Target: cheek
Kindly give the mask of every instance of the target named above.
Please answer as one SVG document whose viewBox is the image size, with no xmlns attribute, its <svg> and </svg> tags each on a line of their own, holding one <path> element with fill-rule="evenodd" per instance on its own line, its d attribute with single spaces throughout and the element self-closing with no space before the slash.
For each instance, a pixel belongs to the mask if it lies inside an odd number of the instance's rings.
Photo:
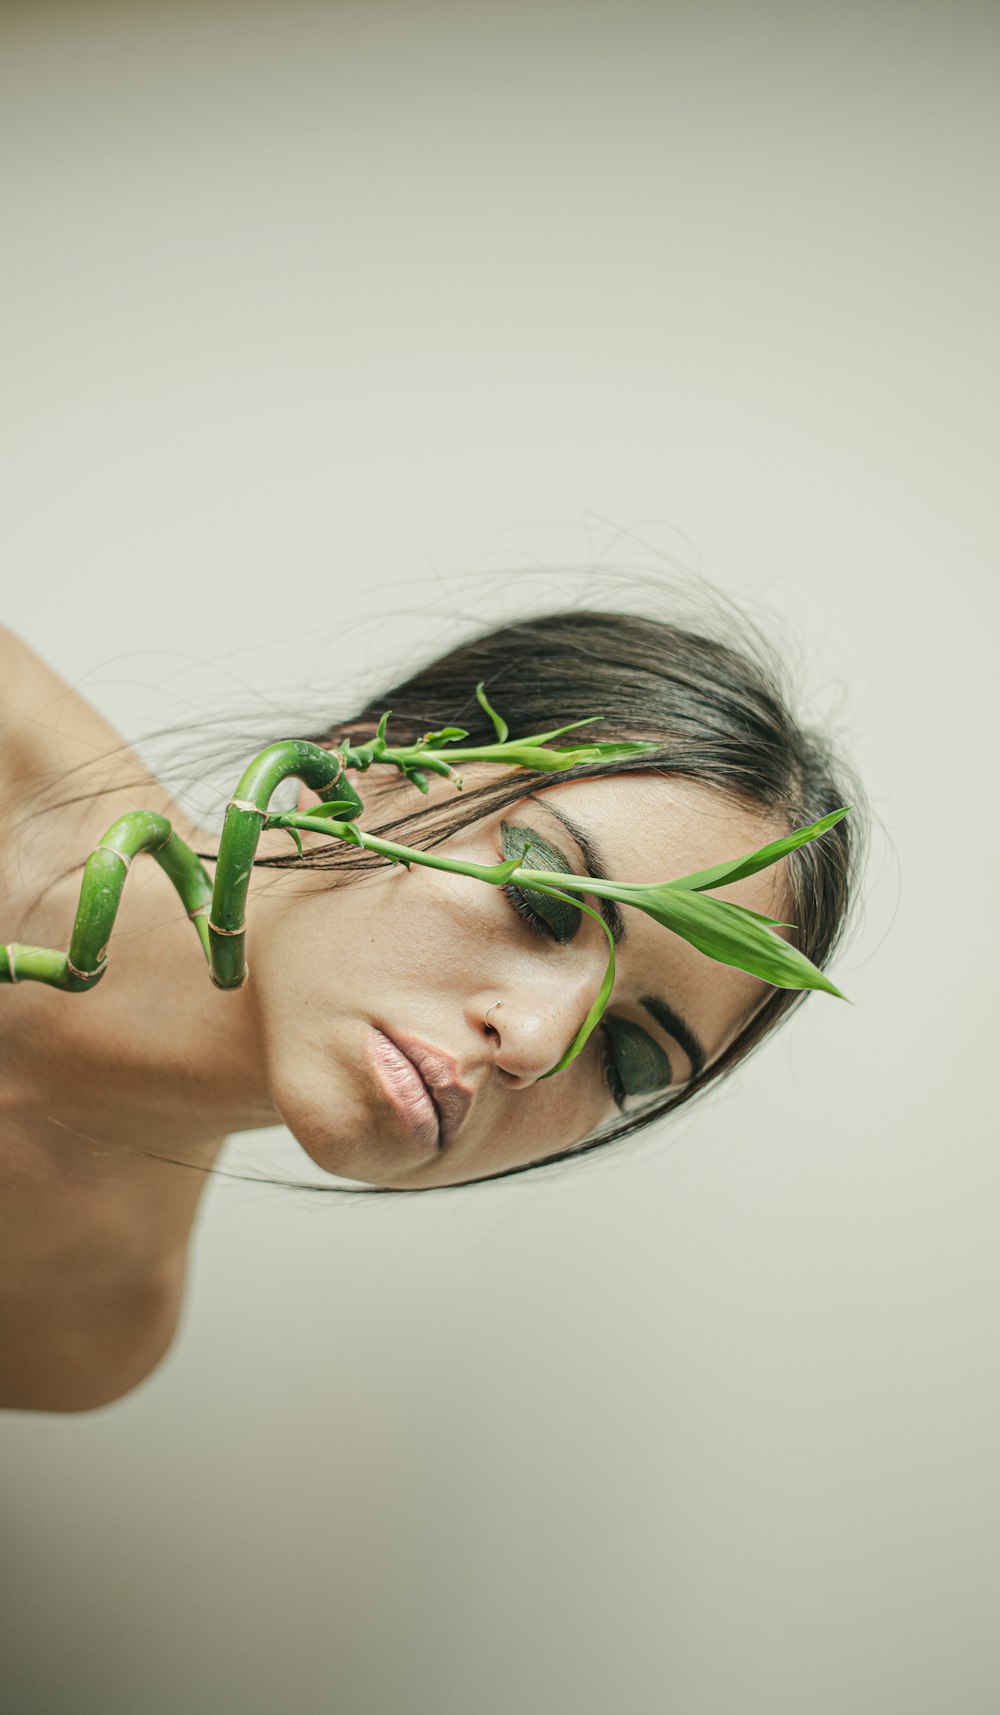
<svg viewBox="0 0 1000 1715">
<path fill-rule="evenodd" d="M 471 1142 L 468 1152 L 452 1161 L 448 1170 L 456 1177 L 483 1176 L 557 1157 L 583 1142 L 585 1138 L 609 1117 L 608 1103 L 596 1102 L 571 1081 L 580 1069 L 578 1061 L 544 1085 L 509 1093 L 500 1117 L 486 1135 Z"/>
<path fill-rule="evenodd" d="M 582 1142 L 591 1131 L 609 1119 L 613 1110 L 609 1098 L 601 1093 L 599 1078 L 589 1063 L 590 1057 L 587 1049 L 568 1069 L 536 1088 L 530 1112 L 525 1113 L 523 1127 L 532 1146 L 531 1154 L 535 1156 L 562 1151 Z"/>
<path fill-rule="evenodd" d="M 415 866 L 392 873 L 377 902 L 360 915 L 356 940 L 364 942 L 366 934 L 373 956 L 385 961 L 387 971 L 419 977 L 433 990 L 447 970 L 476 985 L 488 979 L 490 965 L 499 954 L 509 959 L 513 948 L 509 906 L 498 889 L 468 876 Z M 496 854 L 479 846 L 459 852 L 442 847 L 442 854 L 479 862 L 493 862 Z"/>
<path fill-rule="evenodd" d="M 472 996 L 482 997 L 495 977 L 512 994 L 535 983 L 545 950 L 531 937 L 499 890 L 470 877 L 415 866 L 408 871 L 394 867 L 350 887 L 312 891 L 290 899 L 271 936 L 260 999 L 271 1085 L 294 1131 L 321 1166 L 344 1173 L 309 1145 L 325 1133 L 343 1092 L 336 1059 L 365 1018 L 383 1016 L 445 1029 L 461 1016 Z M 523 1164 L 572 1147 L 615 1114 L 601 1071 L 601 1036 L 596 1032 L 578 1059 L 562 1073 L 529 1088 L 514 1090 L 498 1082 L 487 1134 L 470 1140 L 470 1156 L 461 1166 L 479 1174 Z M 481 837 L 441 851 L 479 862 L 493 862 L 499 854 Z M 248 956 L 252 974 L 257 976 L 252 945 Z"/>
<path fill-rule="evenodd" d="M 510 907 L 498 890 L 471 877 L 416 866 L 388 869 L 349 886 L 306 892 L 290 899 L 273 927 L 261 976 L 266 978 L 271 1019 L 323 1009 L 343 1014 L 376 997 L 383 1004 L 405 995 L 417 995 L 421 1002 L 448 987 L 464 998 L 488 981 L 501 962 L 508 977 L 511 959 L 521 959 L 512 934 Z M 474 861 L 492 861 L 493 853 L 481 840 L 460 854 Z M 253 947 L 247 961 L 254 967 Z"/>
<path fill-rule="evenodd" d="M 597 1030 L 574 1061 L 560 1073 L 523 1088 L 500 1085 L 496 1109 L 487 1135 L 476 1142 L 476 1158 L 490 1161 L 493 1170 L 528 1163 L 559 1154 L 584 1142 L 594 1131 L 621 1117 L 605 1084 L 602 1061 L 603 1040 Z M 508 991 L 515 1003 L 516 985 Z M 503 1064 L 502 1043 L 498 1061 Z M 571 1030 L 567 1023 L 566 1043 Z"/>
</svg>

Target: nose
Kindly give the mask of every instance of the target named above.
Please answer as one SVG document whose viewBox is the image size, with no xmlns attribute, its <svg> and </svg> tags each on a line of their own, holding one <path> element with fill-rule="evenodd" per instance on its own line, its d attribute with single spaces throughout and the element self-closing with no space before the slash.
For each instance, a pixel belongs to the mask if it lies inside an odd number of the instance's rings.
<svg viewBox="0 0 1000 1715">
<path fill-rule="evenodd" d="M 472 1004 L 480 1033 L 484 1036 L 492 1052 L 494 1064 L 504 1075 L 507 1088 L 529 1088 L 558 1062 L 582 1024 L 598 992 L 602 973 L 590 968 L 590 960 L 571 979 L 565 971 L 551 977 L 504 987 L 501 983 L 477 996 Z"/>
</svg>

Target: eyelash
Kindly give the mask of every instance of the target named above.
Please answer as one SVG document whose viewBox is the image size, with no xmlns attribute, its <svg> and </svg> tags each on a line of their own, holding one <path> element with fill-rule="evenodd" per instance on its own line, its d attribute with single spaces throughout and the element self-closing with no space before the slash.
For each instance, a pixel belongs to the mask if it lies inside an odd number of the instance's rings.
<svg viewBox="0 0 1000 1715">
<path fill-rule="evenodd" d="M 517 913 L 536 930 L 554 940 L 555 936 L 551 926 L 531 905 L 523 892 L 510 883 L 503 883 L 500 890 Z"/>
<path fill-rule="evenodd" d="M 626 1091 L 612 1053 L 608 1032 L 601 1026 L 602 1041 L 601 1060 L 604 1079 L 610 1095 L 619 1111 L 625 1112 Z M 553 940 L 555 936 L 550 924 L 530 905 L 525 895 L 511 883 L 504 883 L 500 890 L 513 908 L 533 929 Z"/>
<path fill-rule="evenodd" d="M 607 1031 L 600 1026 L 603 1040 L 601 1050 L 602 1067 L 606 1084 L 615 1104 L 621 1112 L 625 1111 L 626 1092 L 617 1066 L 614 1060 Z"/>
</svg>

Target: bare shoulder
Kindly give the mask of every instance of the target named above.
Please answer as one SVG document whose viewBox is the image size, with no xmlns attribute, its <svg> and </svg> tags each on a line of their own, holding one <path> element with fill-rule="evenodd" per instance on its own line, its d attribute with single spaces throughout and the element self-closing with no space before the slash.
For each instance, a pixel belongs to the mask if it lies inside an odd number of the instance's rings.
<svg viewBox="0 0 1000 1715">
<path fill-rule="evenodd" d="M 173 1343 L 183 1302 L 190 1228 L 190 1189 L 184 1184 L 168 1188 L 167 1199 L 180 1215 L 168 1226 L 162 1189 L 156 1198 L 118 1195 L 104 1153 L 94 1160 L 80 1136 L 63 1129 L 61 1146 L 56 1122 L 18 1113 L 9 1091 L 5 1091 L 9 1112 L 0 1111 L 0 1408 L 66 1412 L 91 1410 L 123 1396 L 154 1371 Z"/>
<path fill-rule="evenodd" d="M 5 784 L 27 783 L 55 769 L 66 770 L 122 750 L 123 740 L 109 722 L 23 639 L 7 626 L 0 625 L 0 764 Z"/>
<path fill-rule="evenodd" d="M 54 930 L 44 917 L 30 916 L 69 869 L 92 849 L 116 817 L 138 807 L 158 810 L 174 820 L 173 802 L 112 724 L 70 683 L 45 662 L 31 646 L 8 627 L 0 626 L 0 799 L 6 807 L 0 827 L 0 939 L 14 938 L 47 945 Z M 84 674 L 93 664 L 89 659 L 80 664 Z M 51 894 L 50 906 L 56 910 L 56 894 Z"/>
<path fill-rule="evenodd" d="M 18 1302 L 12 1314 L 6 1304 L 0 1305 L 0 1410 L 27 1410 L 66 1413 L 86 1412 L 114 1402 L 133 1390 L 157 1368 L 175 1341 L 182 1293 L 170 1282 L 133 1289 L 125 1309 L 112 1307 L 99 1316 L 88 1307 L 84 1314 L 64 1306 Z"/>
</svg>

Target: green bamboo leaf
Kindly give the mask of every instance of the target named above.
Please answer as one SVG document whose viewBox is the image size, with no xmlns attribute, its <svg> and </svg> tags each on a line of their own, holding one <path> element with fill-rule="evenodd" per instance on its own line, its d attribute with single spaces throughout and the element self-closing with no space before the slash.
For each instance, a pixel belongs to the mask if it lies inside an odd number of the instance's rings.
<svg viewBox="0 0 1000 1715">
<path fill-rule="evenodd" d="M 671 887 L 697 891 L 734 882 L 770 866 L 792 851 L 820 836 L 849 813 L 850 806 L 838 809 L 816 822 L 739 859 L 718 865 L 671 881 Z"/>
<path fill-rule="evenodd" d="M 476 688 L 476 698 L 480 705 L 489 716 L 493 724 L 498 741 L 502 743 L 507 739 L 509 731 L 508 725 L 491 706 L 485 694 L 484 681 L 480 681 Z"/>
<path fill-rule="evenodd" d="M 521 744 L 534 745 L 545 744 L 567 732 L 574 730 L 585 724 L 591 724 L 606 717 L 600 716 L 590 716 L 570 723 L 542 734 L 526 735 L 514 742 Z"/>
<path fill-rule="evenodd" d="M 507 740 L 493 744 L 461 748 L 437 755 L 423 743 L 414 746 L 385 749 L 379 760 L 387 765 L 393 765 L 407 773 L 415 766 L 447 777 L 453 775 L 455 765 L 475 761 L 497 762 L 511 768 L 532 768 L 542 772 L 554 772 L 571 768 L 575 765 L 633 756 L 658 748 L 645 742 L 597 743 L 574 747 L 547 747 L 532 740 Z"/>
<path fill-rule="evenodd" d="M 515 879 L 519 887 L 556 887 L 612 900 L 643 911 L 714 959 L 746 970 L 781 988 L 820 988 L 847 999 L 803 953 L 773 933 L 774 927 L 788 927 L 743 907 L 671 883 L 621 883 L 592 877 L 524 869 Z"/>
<path fill-rule="evenodd" d="M 376 736 L 376 740 L 380 740 L 385 741 L 386 726 L 392 710 L 387 710 L 382 716 L 379 722 Z"/>
<path fill-rule="evenodd" d="M 351 799 L 323 801 L 311 808 L 309 814 L 314 817 L 326 817 L 338 819 L 344 817 L 345 813 L 355 817 L 358 813 L 358 806 L 357 799 Z M 271 825 L 283 825 L 278 817 L 268 819 Z"/>
<path fill-rule="evenodd" d="M 420 741 L 422 746 L 432 747 L 440 743 L 450 743 L 469 737 L 468 730 L 456 727 L 447 727 L 437 732 L 427 732 Z"/>
<path fill-rule="evenodd" d="M 493 865 L 485 865 L 465 863 L 455 866 L 456 872 L 470 875 L 494 885 L 501 885 L 507 882 L 516 872 L 523 861 L 522 854 L 510 859 L 501 861 Z"/>
<path fill-rule="evenodd" d="M 559 757 L 578 756 L 583 760 L 619 759 L 644 753 L 660 748 L 654 744 L 638 741 L 623 741 L 621 742 L 599 742 L 577 747 L 554 747 L 553 753 Z M 567 760 L 560 765 L 566 767 L 572 766 Z"/>
<path fill-rule="evenodd" d="M 638 743 L 594 744 L 585 746 L 548 748 L 525 741 L 513 741 L 502 748 L 495 746 L 496 759 L 512 766 L 530 768 L 544 772 L 554 772 L 593 762 L 631 756 L 653 747 Z M 479 753 L 488 757 L 488 750 Z"/>
<path fill-rule="evenodd" d="M 744 970 L 777 987 L 789 989 L 819 989 L 847 999 L 803 953 L 762 924 L 743 908 L 666 883 L 657 888 L 635 889 L 627 900 L 714 960 Z"/>
<path fill-rule="evenodd" d="M 795 924 L 773 919 L 768 916 L 754 911 L 750 908 L 731 902 L 727 902 L 729 909 L 743 914 L 752 920 L 774 928 L 796 928 Z"/>
<path fill-rule="evenodd" d="M 572 899 L 558 888 L 538 887 L 534 889 L 573 904 L 596 919 L 604 931 L 609 945 L 609 961 L 599 992 L 584 1021 L 570 1045 L 556 1065 L 536 1081 L 542 1081 L 565 1069 L 579 1054 L 602 1017 L 615 982 L 615 947 L 611 931 L 600 914 L 578 900 Z M 515 861 L 523 862 L 523 857 Z"/>
</svg>

